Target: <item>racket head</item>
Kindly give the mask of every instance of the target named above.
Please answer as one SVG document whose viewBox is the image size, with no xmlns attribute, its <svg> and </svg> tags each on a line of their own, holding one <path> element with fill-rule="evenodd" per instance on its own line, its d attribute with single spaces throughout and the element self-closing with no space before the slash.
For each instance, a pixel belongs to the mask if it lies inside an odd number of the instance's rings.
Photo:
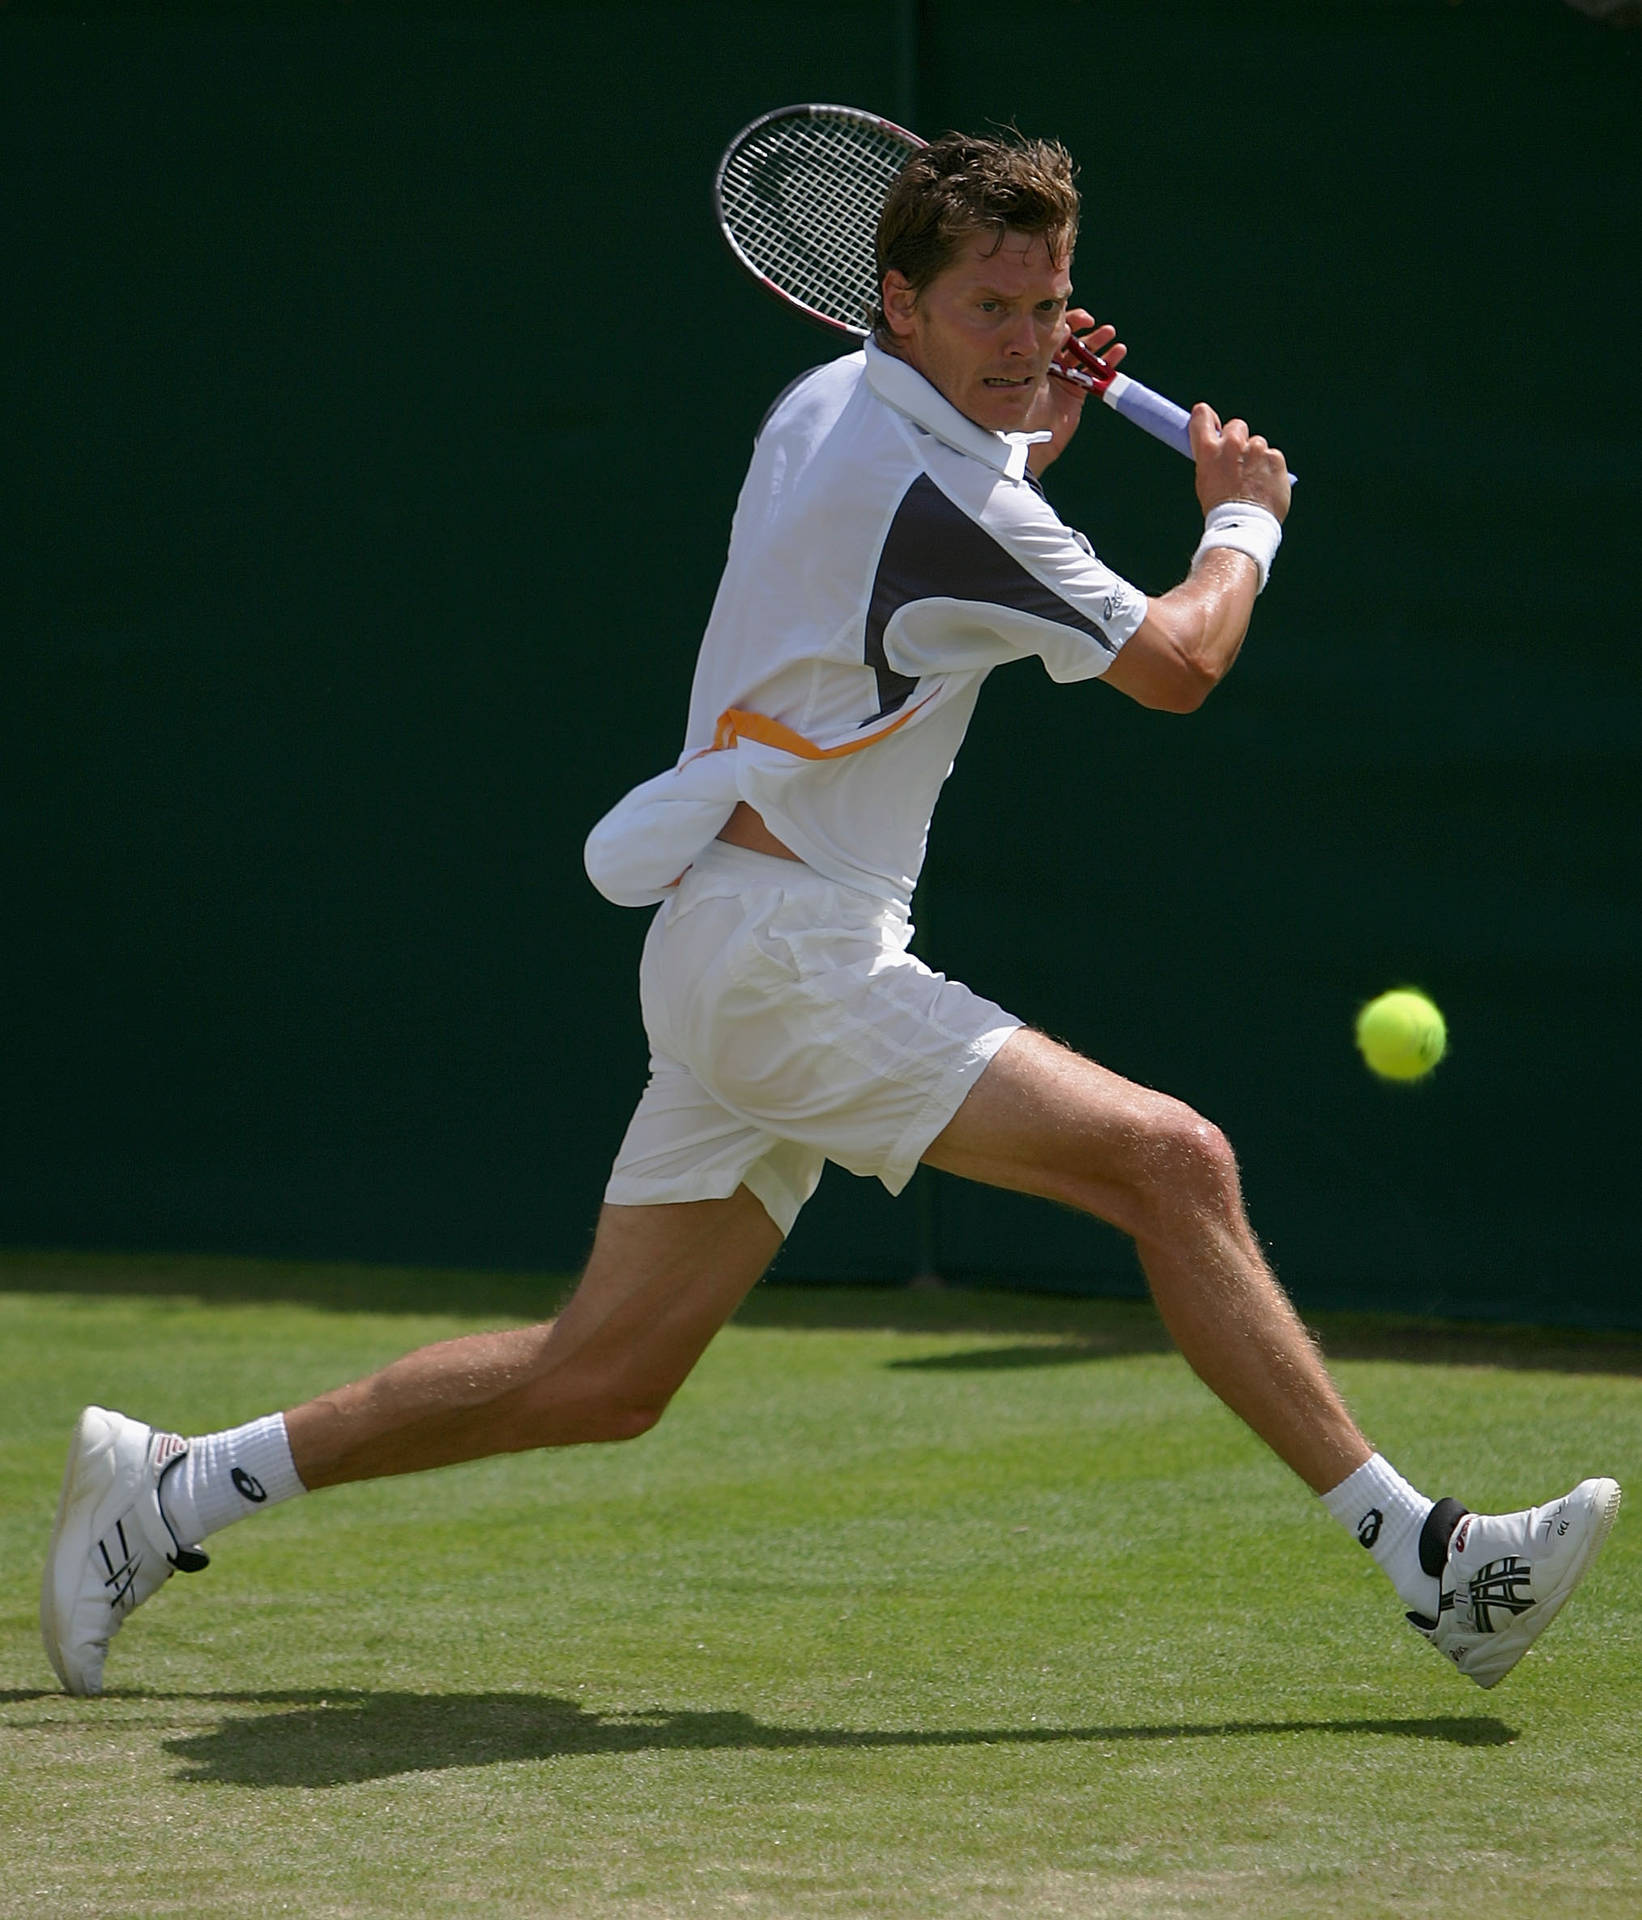
<svg viewBox="0 0 1642 1920">
<path fill-rule="evenodd" d="M 878 297 L 875 243 L 878 220 L 887 191 L 909 155 L 927 143 L 881 116 L 840 105 L 811 103 L 780 108 L 759 116 L 729 141 L 712 183 L 715 217 L 734 258 L 758 285 L 814 322 L 857 341 L 867 336 L 871 306 Z"/>
</svg>

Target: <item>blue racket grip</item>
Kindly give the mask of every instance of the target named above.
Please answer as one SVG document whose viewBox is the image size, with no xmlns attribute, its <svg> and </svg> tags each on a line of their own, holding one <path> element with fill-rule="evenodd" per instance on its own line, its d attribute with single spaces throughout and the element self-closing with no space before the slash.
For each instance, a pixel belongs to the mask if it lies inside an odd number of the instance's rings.
<svg viewBox="0 0 1642 1920">
<path fill-rule="evenodd" d="M 1102 397 L 1121 416 L 1189 459 L 1193 457 L 1190 442 L 1188 413 L 1167 399 L 1134 380 L 1118 374 Z M 1292 487 L 1297 477 L 1291 473 L 1287 476 Z"/>
</svg>

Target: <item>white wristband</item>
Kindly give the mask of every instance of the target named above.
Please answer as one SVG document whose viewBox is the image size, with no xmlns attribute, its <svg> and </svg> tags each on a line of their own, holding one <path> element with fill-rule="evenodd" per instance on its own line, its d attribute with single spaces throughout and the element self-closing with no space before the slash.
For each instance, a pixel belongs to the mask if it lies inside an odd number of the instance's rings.
<svg viewBox="0 0 1642 1920">
<path fill-rule="evenodd" d="M 1282 538 L 1281 524 L 1270 511 L 1252 502 L 1237 500 L 1222 503 L 1212 508 L 1206 517 L 1204 534 L 1193 557 L 1195 563 L 1205 552 L 1218 548 L 1228 548 L 1241 552 L 1254 561 L 1258 570 L 1258 591 L 1264 592 L 1271 565 Z"/>
</svg>

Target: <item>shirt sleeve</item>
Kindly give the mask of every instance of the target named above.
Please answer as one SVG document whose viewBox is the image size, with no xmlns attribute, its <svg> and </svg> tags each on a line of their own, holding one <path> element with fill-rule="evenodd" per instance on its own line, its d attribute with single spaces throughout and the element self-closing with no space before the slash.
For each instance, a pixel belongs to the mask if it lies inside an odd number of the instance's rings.
<svg viewBox="0 0 1642 1920">
<path fill-rule="evenodd" d="M 1006 480 L 953 453 L 950 473 L 926 466 L 903 495 L 886 535 L 868 604 L 867 655 L 896 675 L 913 678 L 932 673 L 985 669 L 1028 654 L 1038 656 L 1053 679 L 1063 682 L 1099 676 L 1146 617 L 1146 595 L 1102 563 L 1085 539 L 1064 524 L 1031 483 Z"/>
</svg>

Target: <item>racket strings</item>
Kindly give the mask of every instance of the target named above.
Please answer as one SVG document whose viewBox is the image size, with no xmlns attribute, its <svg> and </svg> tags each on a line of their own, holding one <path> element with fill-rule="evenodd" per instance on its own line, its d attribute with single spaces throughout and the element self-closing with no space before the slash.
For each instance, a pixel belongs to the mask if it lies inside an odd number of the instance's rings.
<svg viewBox="0 0 1642 1920">
<path fill-rule="evenodd" d="M 875 231 L 885 195 L 911 150 L 903 140 L 874 125 L 837 118 L 793 117 L 764 125 L 726 164 L 720 190 L 726 227 L 751 267 L 785 294 L 835 325 L 864 334 L 876 294 Z"/>
</svg>

